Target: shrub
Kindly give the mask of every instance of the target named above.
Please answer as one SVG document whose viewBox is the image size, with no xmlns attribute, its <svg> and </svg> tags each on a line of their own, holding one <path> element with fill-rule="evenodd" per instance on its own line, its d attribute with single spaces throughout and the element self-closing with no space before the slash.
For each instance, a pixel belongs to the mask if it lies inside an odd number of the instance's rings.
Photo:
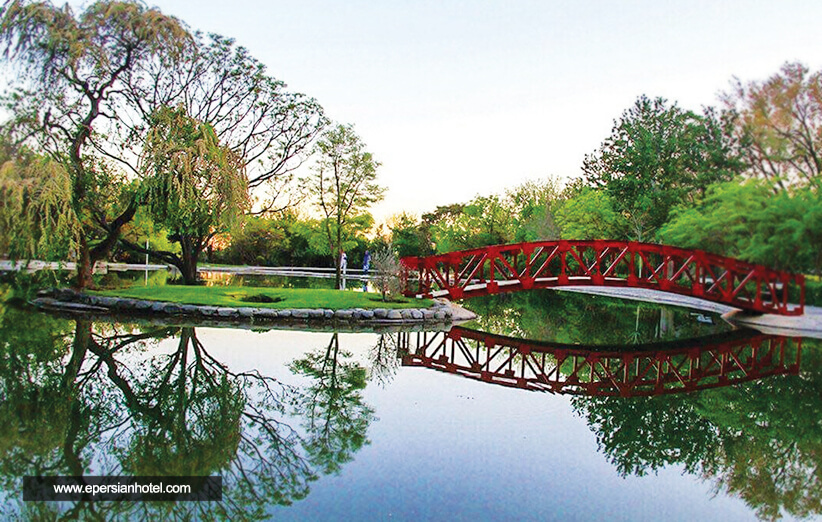
<svg viewBox="0 0 822 522">
<path fill-rule="evenodd" d="M 400 295 L 402 291 L 401 278 L 402 267 L 399 258 L 393 250 L 392 245 L 376 251 L 373 256 L 372 260 L 374 268 L 374 272 L 371 278 L 372 283 L 376 286 L 382 295 L 383 301 L 387 301 L 395 296 Z"/>
</svg>

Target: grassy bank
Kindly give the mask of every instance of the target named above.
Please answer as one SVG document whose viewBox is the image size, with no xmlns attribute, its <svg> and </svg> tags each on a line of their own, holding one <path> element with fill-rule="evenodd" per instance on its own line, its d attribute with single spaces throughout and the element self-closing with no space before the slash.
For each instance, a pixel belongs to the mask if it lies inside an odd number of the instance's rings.
<svg viewBox="0 0 822 522">
<path fill-rule="evenodd" d="M 365 309 L 386 308 L 424 308 L 431 305 L 433 301 L 407 298 L 402 298 L 393 302 L 383 302 L 379 294 L 337 290 L 218 286 L 209 287 L 168 285 L 164 286 L 134 287 L 102 291 L 92 293 L 97 295 L 172 302 L 186 304 L 232 307 L 252 307 L 282 309 L 330 309 L 335 310 L 361 308 Z"/>
</svg>

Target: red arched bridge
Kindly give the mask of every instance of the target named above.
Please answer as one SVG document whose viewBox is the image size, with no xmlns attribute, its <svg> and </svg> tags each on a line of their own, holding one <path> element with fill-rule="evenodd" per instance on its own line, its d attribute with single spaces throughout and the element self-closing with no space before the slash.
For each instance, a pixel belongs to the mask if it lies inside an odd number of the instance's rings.
<svg viewBox="0 0 822 522">
<path fill-rule="evenodd" d="M 493 384 L 535 391 L 588 396 L 618 396 L 627 397 L 665 395 L 733 385 L 780 375 L 797 375 L 801 362 L 801 339 L 762 334 L 751 330 L 734 332 L 698 339 L 619 347 L 567 345 L 514 338 L 454 326 L 449 332 L 403 332 L 398 334 L 397 346 L 401 353 L 403 366 L 425 367 Z"/>
<path fill-rule="evenodd" d="M 402 259 L 404 294 L 428 297 L 447 296 L 454 299 L 507 292 L 564 286 L 596 286 L 642 288 L 694 297 L 750 311 L 786 315 L 802 315 L 804 311 L 805 283 L 803 274 L 797 275 L 701 251 L 648 243 L 602 240 L 570 241 L 565 240 L 498 245 L 425 257 L 407 257 Z"/>
</svg>

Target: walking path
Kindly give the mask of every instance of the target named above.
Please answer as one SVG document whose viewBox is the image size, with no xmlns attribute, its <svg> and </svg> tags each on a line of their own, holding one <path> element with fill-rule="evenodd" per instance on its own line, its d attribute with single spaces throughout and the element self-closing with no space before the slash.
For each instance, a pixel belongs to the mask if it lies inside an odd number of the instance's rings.
<svg viewBox="0 0 822 522">
<path fill-rule="evenodd" d="M 198 273 L 224 273 L 238 275 L 278 276 L 327 278 L 335 278 L 335 268 L 319 267 L 294 267 L 284 266 L 278 267 L 238 265 L 234 266 L 220 266 L 205 264 L 199 264 Z M 50 262 L 37 260 L 23 261 L 0 260 L 0 271 L 19 271 L 34 272 L 42 270 L 53 270 L 76 271 L 76 262 Z M 100 261 L 95 264 L 94 273 L 99 273 L 131 271 L 149 271 L 166 270 L 175 271 L 175 267 L 164 264 L 155 264 L 115 263 Z M 349 268 L 344 274 L 346 279 L 361 281 L 368 281 L 370 276 L 366 270 Z"/>
</svg>

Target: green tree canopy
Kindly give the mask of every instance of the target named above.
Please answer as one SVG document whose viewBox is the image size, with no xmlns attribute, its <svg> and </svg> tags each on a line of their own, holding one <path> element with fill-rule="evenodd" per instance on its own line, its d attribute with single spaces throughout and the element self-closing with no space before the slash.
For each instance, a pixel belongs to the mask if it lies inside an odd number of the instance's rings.
<svg viewBox="0 0 822 522">
<path fill-rule="evenodd" d="M 370 206 L 383 198 L 385 189 L 376 183 L 377 169 L 380 165 L 366 149 L 364 144 L 351 125 L 338 124 L 326 130 L 315 146 L 317 161 L 314 167 L 314 175 L 307 181 L 316 206 L 321 210 L 325 219 L 323 223 L 329 248 L 334 256 L 336 269 L 336 287 L 340 289 L 341 281 L 340 256 L 344 247 L 343 241 L 354 217 L 365 213 Z"/>
<path fill-rule="evenodd" d="M 587 240 L 592 239 L 615 239 L 620 238 L 624 229 L 623 219 L 614 209 L 614 204 L 607 191 L 584 187 L 573 196 L 559 204 L 556 213 L 556 221 L 559 226 L 563 239 Z"/>
<path fill-rule="evenodd" d="M 404 212 L 395 216 L 389 221 L 389 225 L 391 234 L 390 242 L 399 257 L 414 256 L 425 256 L 433 253 L 431 246 L 431 241 L 429 227 L 424 227 L 422 223 L 414 216 Z"/>
<path fill-rule="evenodd" d="M 505 197 L 506 205 L 510 210 L 513 223 L 514 236 L 513 241 L 518 242 L 558 239 L 559 231 L 555 218 L 555 212 L 562 199 L 561 184 L 557 178 L 549 177 L 543 180 L 535 180 L 527 181 L 507 191 Z"/>
<path fill-rule="evenodd" d="M 211 126 L 220 143 L 231 148 L 241 159 L 252 189 L 267 190 L 265 196 L 261 191 L 265 210 L 277 210 L 286 206 L 301 195 L 290 193 L 290 183 L 294 171 L 306 158 L 315 139 L 327 124 L 322 108 L 316 100 L 305 95 L 288 91 L 285 82 L 272 76 L 263 64 L 232 39 L 214 34 L 204 35 L 198 32 L 194 36 L 193 48 L 171 64 L 153 61 L 148 68 L 148 82 L 139 77 L 129 84 L 126 94 L 139 109 L 142 116 L 128 130 L 140 140 L 145 134 L 152 114 L 163 107 L 183 107 L 191 117 Z"/>
<path fill-rule="evenodd" d="M 5 252 L 16 258 L 32 259 L 63 260 L 73 251 L 78 251 L 81 223 L 71 203 L 71 177 L 62 165 L 49 157 L 34 154 L 24 149 L 11 153 L 3 154 L 0 165 L 0 252 Z"/>
<path fill-rule="evenodd" d="M 745 183 L 730 182 L 715 185 L 710 188 L 706 197 L 695 206 L 682 208 L 675 211 L 671 220 L 661 230 L 659 236 L 664 243 L 689 248 L 698 248 L 768 266 L 795 272 L 810 271 L 819 272 L 822 267 L 822 196 L 809 188 L 798 188 L 773 194 L 771 181 L 751 180 Z"/>
<path fill-rule="evenodd" d="M 606 190 L 612 198 L 616 211 L 628 218 L 629 234 L 633 239 L 641 241 L 650 239 L 658 228 L 667 221 L 672 208 L 683 201 L 691 201 L 703 194 L 711 183 L 733 179 L 744 167 L 737 155 L 736 144 L 731 132 L 731 121 L 728 115 L 719 116 L 709 108 L 701 115 L 684 110 L 662 98 L 651 99 L 643 95 L 615 123 L 611 134 L 594 153 L 586 156 L 583 165 L 583 175 L 588 185 Z"/>
</svg>

